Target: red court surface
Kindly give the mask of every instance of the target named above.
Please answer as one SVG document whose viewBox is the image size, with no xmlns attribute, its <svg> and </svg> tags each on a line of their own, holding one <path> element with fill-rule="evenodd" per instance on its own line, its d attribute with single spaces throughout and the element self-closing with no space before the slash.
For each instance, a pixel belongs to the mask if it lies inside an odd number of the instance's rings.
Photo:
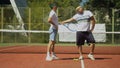
<svg viewBox="0 0 120 68">
<path fill-rule="evenodd" d="M 75 61 L 72 59 L 80 57 L 79 56 L 77 49 L 75 46 L 59 46 L 59 44 L 56 48 L 56 51 L 57 55 L 59 58 L 58 60 L 54 60 L 49 62 L 45 61 L 46 53 L 46 46 L 20 46 L 4 47 L 0 47 L 0 68 L 83 68 L 81 65 L 81 61 L 79 60 L 80 61 Z M 89 51 L 89 47 L 84 46 L 86 47 L 83 48 L 84 52 L 84 68 L 116 68 L 120 68 L 120 46 L 97 46 L 95 50 L 95 55 L 94 55 L 96 59 L 97 60 L 93 61 L 89 59 L 88 60 L 87 54 Z"/>
</svg>

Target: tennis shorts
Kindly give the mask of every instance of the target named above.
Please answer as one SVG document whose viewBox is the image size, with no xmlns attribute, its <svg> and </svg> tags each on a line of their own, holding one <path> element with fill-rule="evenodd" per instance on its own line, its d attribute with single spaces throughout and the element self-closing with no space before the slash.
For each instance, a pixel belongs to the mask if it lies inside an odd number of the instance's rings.
<svg viewBox="0 0 120 68">
<path fill-rule="evenodd" d="M 56 41 L 56 37 L 58 30 L 56 29 L 51 28 L 49 29 L 50 35 L 49 36 L 49 40 L 54 41 Z"/>
<path fill-rule="evenodd" d="M 92 32 L 86 31 L 77 31 L 76 36 L 76 45 L 79 46 L 84 45 L 85 41 L 85 39 L 88 44 L 93 43 L 95 43 L 95 40 L 93 36 Z"/>
</svg>

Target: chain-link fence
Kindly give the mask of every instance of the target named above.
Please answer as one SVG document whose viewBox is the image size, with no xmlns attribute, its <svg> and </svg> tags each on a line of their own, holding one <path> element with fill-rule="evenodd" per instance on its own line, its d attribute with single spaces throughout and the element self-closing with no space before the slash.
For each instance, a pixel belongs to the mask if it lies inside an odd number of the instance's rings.
<svg viewBox="0 0 120 68">
<path fill-rule="evenodd" d="M 37 30 L 42 31 L 40 30 L 47 31 L 48 31 L 50 25 L 47 21 L 49 15 L 50 9 L 51 8 L 45 7 L 35 7 L 33 8 L 23 8 L 25 9 L 24 16 L 23 21 L 24 19 L 24 26 L 25 30 Z M 49 39 L 49 34 L 45 33 L 27 33 L 26 32 L 27 36 L 24 35 L 24 33 L 17 33 L 7 32 L 3 33 L 5 32 L 0 32 L 0 42 L 3 43 L 48 43 Z M 113 9 L 109 10 L 102 8 L 98 9 L 91 10 L 93 13 L 96 20 L 96 23 L 105 23 L 106 27 L 106 31 L 113 32 L 120 32 L 120 13 L 118 9 Z M 0 29 L 18 30 L 20 30 L 18 19 L 17 19 L 15 14 L 12 8 L 8 7 L 7 8 L 5 7 L 1 7 L 0 10 Z M 72 17 L 76 12 L 75 13 L 75 8 L 73 7 L 68 7 L 66 8 L 58 8 L 57 12 L 59 19 L 59 21 L 62 21 Z M 120 39 L 120 34 L 111 34 L 107 35 L 107 42 L 105 43 L 111 43 L 111 42 L 115 43 L 119 43 Z"/>
</svg>

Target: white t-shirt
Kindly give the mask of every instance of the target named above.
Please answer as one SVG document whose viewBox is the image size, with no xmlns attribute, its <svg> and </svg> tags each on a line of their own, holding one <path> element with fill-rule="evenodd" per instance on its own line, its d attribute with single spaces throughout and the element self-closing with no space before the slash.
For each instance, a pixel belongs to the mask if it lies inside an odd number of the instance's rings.
<svg viewBox="0 0 120 68">
<path fill-rule="evenodd" d="M 51 17 L 52 18 L 52 22 L 56 25 L 58 26 L 58 17 L 54 10 L 51 10 L 49 15 L 49 19 Z M 50 29 L 51 28 L 56 29 L 51 23 Z"/>
<path fill-rule="evenodd" d="M 85 10 L 83 13 L 84 14 L 80 14 L 78 13 L 73 16 L 74 17 L 72 18 L 76 20 L 78 24 L 77 23 L 78 28 L 77 31 L 89 31 L 90 29 L 90 17 L 94 16 L 93 15 L 90 11 Z"/>
</svg>

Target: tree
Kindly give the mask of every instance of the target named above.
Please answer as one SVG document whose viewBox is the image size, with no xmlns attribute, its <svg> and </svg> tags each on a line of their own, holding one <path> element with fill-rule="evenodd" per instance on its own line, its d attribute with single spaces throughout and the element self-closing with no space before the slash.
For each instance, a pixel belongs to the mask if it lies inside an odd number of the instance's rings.
<svg viewBox="0 0 120 68">
<path fill-rule="evenodd" d="M 102 8 L 100 7 L 107 8 L 120 8 L 120 0 L 90 0 L 89 3 L 92 7 L 97 8 Z"/>
</svg>

